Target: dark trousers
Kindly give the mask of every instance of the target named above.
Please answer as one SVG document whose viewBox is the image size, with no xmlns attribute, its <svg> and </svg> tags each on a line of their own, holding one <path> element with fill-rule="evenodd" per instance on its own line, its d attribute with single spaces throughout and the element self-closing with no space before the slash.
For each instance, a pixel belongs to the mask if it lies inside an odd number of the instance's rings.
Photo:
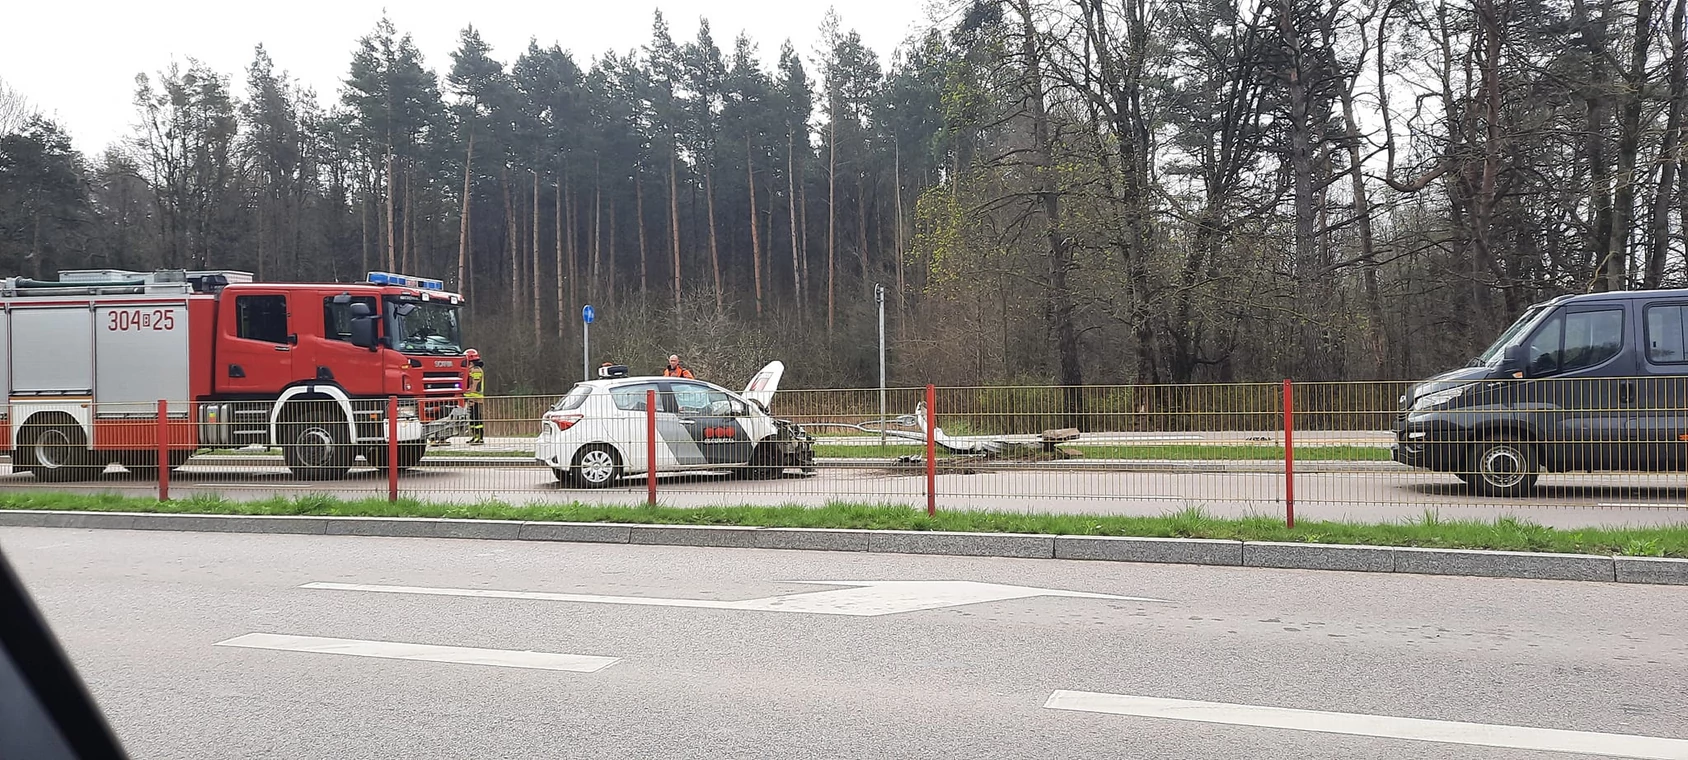
<svg viewBox="0 0 1688 760">
<path fill-rule="evenodd" d="M 485 436 L 485 428 L 482 416 L 481 403 L 477 400 L 471 400 L 468 402 L 470 421 L 471 439 L 477 441 L 483 441 Z"/>
</svg>

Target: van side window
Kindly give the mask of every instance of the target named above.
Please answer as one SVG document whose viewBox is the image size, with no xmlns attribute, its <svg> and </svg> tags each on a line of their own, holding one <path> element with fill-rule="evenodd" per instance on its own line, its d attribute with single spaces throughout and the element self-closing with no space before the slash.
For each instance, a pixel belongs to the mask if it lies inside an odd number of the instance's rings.
<svg viewBox="0 0 1688 760">
<path fill-rule="evenodd" d="M 1624 312 L 1618 309 L 1573 313 L 1566 316 L 1564 344 L 1561 362 L 1561 371 L 1569 371 L 1598 365 L 1617 355 L 1622 348 Z"/>
<path fill-rule="evenodd" d="M 1602 311 L 1578 311 L 1551 319 L 1540 328 L 1529 341 L 1529 374 L 1534 375 L 1552 375 L 1559 372 L 1569 372 L 1596 365 L 1617 355 L 1624 345 L 1624 311 L 1620 309 L 1602 309 Z"/>
<path fill-rule="evenodd" d="M 1570 371 L 1595 366 L 1617 355 L 1621 349 L 1623 338 L 1623 311 L 1619 309 L 1571 313 L 1557 317 L 1544 324 L 1531 340 L 1528 352 L 1530 373 L 1538 376 Z"/>
<path fill-rule="evenodd" d="M 1684 312 L 1688 310 L 1682 305 L 1648 306 L 1645 311 L 1646 319 L 1647 359 L 1654 364 L 1681 363 L 1688 361 L 1688 348 L 1684 339 Z"/>
</svg>

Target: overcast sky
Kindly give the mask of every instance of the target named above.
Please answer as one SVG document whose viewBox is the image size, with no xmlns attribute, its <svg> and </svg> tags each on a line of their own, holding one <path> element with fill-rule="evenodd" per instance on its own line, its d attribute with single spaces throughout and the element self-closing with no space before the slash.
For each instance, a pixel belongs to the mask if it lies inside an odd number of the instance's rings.
<svg viewBox="0 0 1688 760">
<path fill-rule="evenodd" d="M 336 101 L 357 39 L 371 31 L 385 8 L 401 33 L 412 33 L 428 67 L 444 75 L 459 32 L 467 24 L 474 24 L 506 65 L 525 49 L 530 37 L 571 50 L 583 68 L 605 49 L 625 51 L 648 42 L 654 9 L 661 7 L 678 42 L 694 39 L 700 15 L 709 19 L 716 42 L 728 54 L 739 31 L 747 31 L 770 66 L 786 37 L 812 60 L 820 22 L 829 6 L 836 7 L 846 29 L 855 28 L 885 64 L 912 27 L 925 24 L 924 0 L 563 0 L 559 2 L 515 2 L 511 0 L 300 0 L 247 3 L 171 0 L 164 2 L 83 2 L 16 0 L 3 12 L 9 32 L 0 48 L 0 78 L 71 132 L 78 149 L 91 155 L 130 133 L 135 74 L 155 72 L 191 56 L 232 78 L 233 91 L 244 94 L 244 74 L 256 45 L 263 42 L 277 65 L 317 91 L 320 101 Z"/>
</svg>

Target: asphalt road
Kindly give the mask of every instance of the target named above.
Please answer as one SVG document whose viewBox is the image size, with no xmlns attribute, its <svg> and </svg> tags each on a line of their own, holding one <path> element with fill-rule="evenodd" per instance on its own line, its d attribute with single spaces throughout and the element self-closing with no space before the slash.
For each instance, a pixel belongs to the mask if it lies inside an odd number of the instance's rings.
<svg viewBox="0 0 1688 760">
<path fill-rule="evenodd" d="M 0 541 L 129 749 L 138 758 L 646 758 L 1085 757 L 1259 759 L 1390 757 L 1515 760 L 1572 754 L 1049 709 L 1052 694 L 1073 691 L 1622 735 L 1594 738 L 1602 748 L 1628 751 L 1643 737 L 1688 740 L 1688 632 L 1683 627 L 1688 588 L 1583 583 L 1002 559 L 508 542 L 6 528 Z M 1031 597 L 872 616 L 732 608 L 735 601 L 832 590 L 806 581 L 970 581 L 1163 600 Z M 504 650 L 617 658 L 583 672 L 219 646 L 256 634 Z M 320 582 L 623 596 L 612 603 L 302 588 Z M 684 606 L 646 606 L 640 599 L 692 600 Z"/>
<path fill-rule="evenodd" d="M 1446 519 L 1518 516 L 1555 527 L 1681 524 L 1688 521 L 1688 477 L 1678 474 L 1599 473 L 1545 476 L 1534 496 L 1519 499 L 1474 497 L 1453 476 L 1415 471 L 1385 463 L 1331 463 L 1303 462 L 1295 480 L 1296 512 L 1299 519 L 1399 520 L 1420 518 L 1430 508 Z M 1220 516 L 1283 515 L 1286 482 L 1276 463 L 1133 463 L 1123 469 L 1089 461 L 1075 468 L 1040 466 L 1004 469 L 944 470 L 937 478 L 938 508 L 1072 513 L 1158 515 L 1195 506 Z M 659 501 L 666 505 L 781 504 L 823 505 L 832 500 L 925 506 L 925 476 L 921 465 L 869 466 L 847 461 L 805 476 L 794 472 L 774 481 L 744 480 L 725 474 L 663 476 L 659 484 Z M 574 501 L 623 504 L 643 504 L 647 494 L 641 477 L 599 491 L 560 486 L 548 469 L 482 463 L 426 467 L 400 475 L 401 495 L 430 500 L 464 502 L 494 499 L 518 505 Z M 357 469 L 344 481 L 299 482 L 276 459 L 266 464 L 191 464 L 172 476 L 173 497 L 210 492 L 237 499 L 324 493 L 350 498 L 386 497 L 385 473 Z M 0 489 L 45 488 L 156 495 L 156 483 L 113 468 L 96 480 L 69 484 L 38 484 L 28 474 L 0 474 Z M 248 459 L 224 456 L 222 462 Z"/>
</svg>

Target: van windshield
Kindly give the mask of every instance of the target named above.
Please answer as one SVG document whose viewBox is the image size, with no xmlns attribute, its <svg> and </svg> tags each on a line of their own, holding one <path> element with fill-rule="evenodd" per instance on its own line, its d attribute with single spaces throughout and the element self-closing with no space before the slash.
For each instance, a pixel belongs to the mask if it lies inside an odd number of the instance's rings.
<svg viewBox="0 0 1688 760">
<path fill-rule="evenodd" d="M 1521 340 L 1533 330 L 1535 325 L 1550 310 L 1546 304 L 1540 304 L 1529 308 L 1486 349 L 1467 365 L 1473 367 L 1486 366 L 1493 367 L 1498 365 L 1506 348 Z"/>
</svg>

